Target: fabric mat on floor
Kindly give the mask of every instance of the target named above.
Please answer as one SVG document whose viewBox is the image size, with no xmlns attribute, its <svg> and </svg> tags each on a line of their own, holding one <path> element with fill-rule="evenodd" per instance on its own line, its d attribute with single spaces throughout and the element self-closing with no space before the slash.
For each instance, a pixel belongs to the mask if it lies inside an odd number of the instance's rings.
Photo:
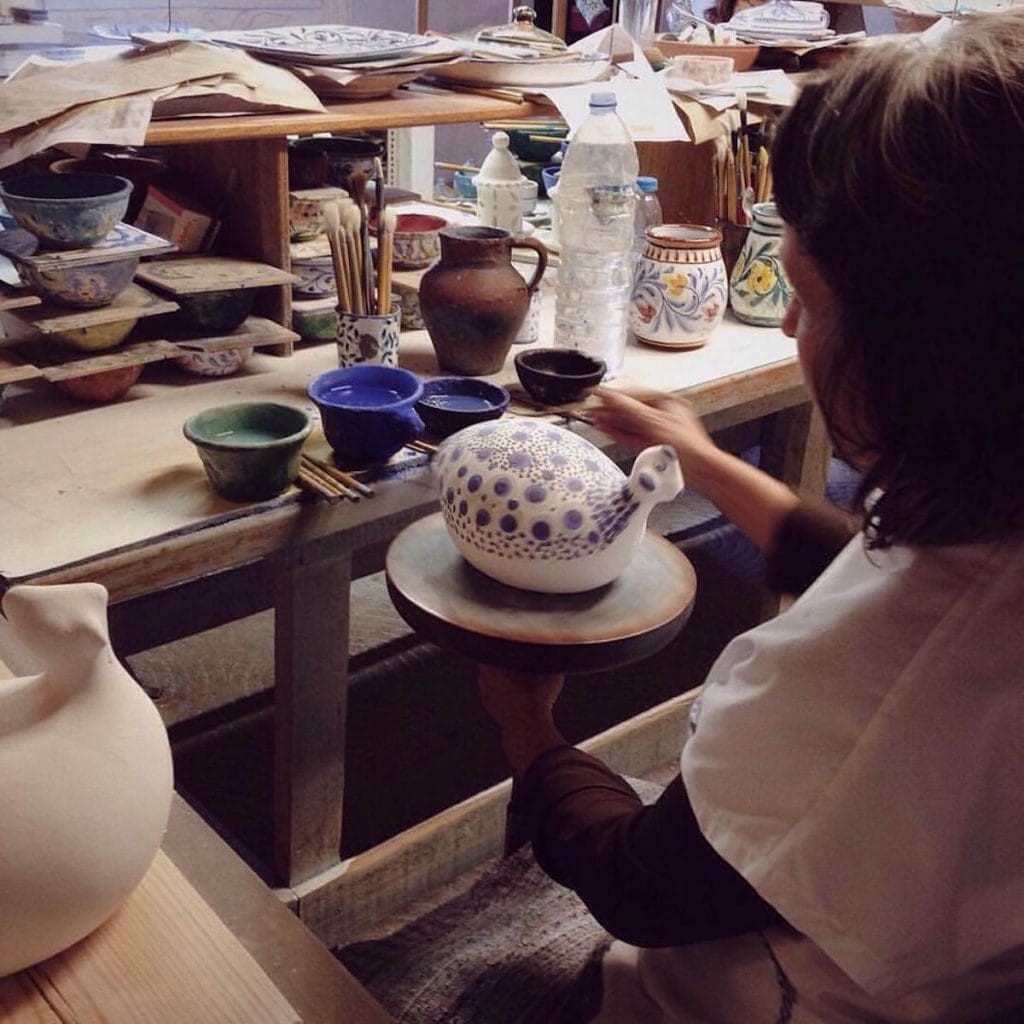
<svg viewBox="0 0 1024 1024">
<path fill-rule="evenodd" d="M 382 939 L 353 943 L 333 953 L 401 1024 L 582 1024 L 596 1014 L 600 1001 L 600 959 L 611 940 L 574 893 L 551 881 L 538 866 L 528 846 L 508 857 L 496 860 L 467 891 Z M 644 780 L 629 780 L 646 803 L 656 799 L 662 787 Z"/>
</svg>

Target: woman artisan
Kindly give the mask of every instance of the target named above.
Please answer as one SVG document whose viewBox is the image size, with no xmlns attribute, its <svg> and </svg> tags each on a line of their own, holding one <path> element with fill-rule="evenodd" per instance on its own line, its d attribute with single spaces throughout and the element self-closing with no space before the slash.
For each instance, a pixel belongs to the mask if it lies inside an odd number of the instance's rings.
<svg viewBox="0 0 1024 1024">
<path fill-rule="evenodd" d="M 801 501 L 780 483 L 717 448 L 685 405 L 666 396 L 605 393 L 593 419 L 604 432 L 637 448 L 667 440 L 676 446 L 688 480 L 764 549 L 779 585 L 803 593 L 786 612 L 732 641 L 709 672 L 682 755 L 681 773 L 654 806 L 643 807 L 628 785 L 599 762 L 565 744 L 551 717 L 562 680 L 484 669 L 480 689 L 516 775 L 516 801 L 541 864 L 554 878 L 578 892 L 617 941 L 606 958 L 601 1021 L 736 1024 L 877 1021 L 940 1024 L 1024 1020 L 1024 330 L 1018 305 L 1024 295 L 1024 205 L 1015 198 L 1024 157 L 1024 9 L 965 20 L 936 43 L 893 41 L 851 56 L 826 77 L 806 84 L 780 131 L 773 157 L 777 199 L 786 225 L 782 259 L 796 294 L 784 322 L 837 451 L 863 471 L 863 517 L 855 536 L 838 513 Z"/>
</svg>

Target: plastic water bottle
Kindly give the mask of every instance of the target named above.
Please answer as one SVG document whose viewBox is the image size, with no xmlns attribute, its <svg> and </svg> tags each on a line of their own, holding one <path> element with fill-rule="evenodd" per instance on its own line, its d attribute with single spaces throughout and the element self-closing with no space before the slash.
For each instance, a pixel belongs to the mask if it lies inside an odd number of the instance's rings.
<svg viewBox="0 0 1024 1024">
<path fill-rule="evenodd" d="M 634 235 L 638 158 L 629 131 L 617 113 L 614 93 L 594 92 L 590 98 L 590 114 L 578 128 L 565 155 L 554 202 L 560 261 L 557 279 L 554 338 L 555 346 L 576 349 L 605 361 L 608 380 L 621 370 L 626 343 L 634 263 Z"/>
<path fill-rule="evenodd" d="M 658 178 L 651 176 L 640 176 L 636 180 L 639 195 L 634 223 L 635 231 L 635 241 L 634 246 L 636 259 L 639 260 L 646 243 L 646 230 L 650 227 L 661 225 L 663 221 L 662 210 L 657 192 L 658 188 Z"/>
</svg>

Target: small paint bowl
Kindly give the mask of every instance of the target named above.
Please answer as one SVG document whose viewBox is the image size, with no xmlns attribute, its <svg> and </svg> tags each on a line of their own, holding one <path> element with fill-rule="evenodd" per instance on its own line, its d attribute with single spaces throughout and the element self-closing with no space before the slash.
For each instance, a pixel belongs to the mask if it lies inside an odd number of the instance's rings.
<svg viewBox="0 0 1024 1024">
<path fill-rule="evenodd" d="M 141 375 L 143 364 L 134 364 L 101 371 L 79 377 L 53 381 L 54 387 L 66 395 L 84 403 L 101 404 L 113 402 L 124 396 L 137 381 Z"/>
<path fill-rule="evenodd" d="M 137 323 L 137 317 L 110 323 L 96 324 L 52 333 L 50 337 L 60 344 L 79 351 L 96 352 L 111 349 L 121 344 L 128 336 Z"/>
<path fill-rule="evenodd" d="M 50 173 L 25 175 L 0 183 L 0 198 L 19 225 L 38 237 L 45 247 L 61 249 L 72 249 L 92 246 L 100 242 L 125 215 L 133 186 L 129 180 L 118 175 L 91 173 Z"/>
<path fill-rule="evenodd" d="M 179 307 L 179 314 L 189 326 L 200 331 L 230 332 L 242 324 L 253 309 L 257 288 L 237 288 L 175 295 L 174 298 Z"/>
<path fill-rule="evenodd" d="M 301 448 L 312 427 L 312 417 L 299 407 L 269 402 L 251 402 L 212 407 L 190 417 L 183 426 L 183 433 L 196 447 L 211 484 L 218 494 L 231 501 L 264 501 L 278 494 L 296 479 L 299 469 Z"/>
<path fill-rule="evenodd" d="M 606 371 L 606 366 L 603 361 L 572 349 L 550 348 L 536 348 L 518 352 L 514 358 L 515 369 L 522 385 L 533 398 L 544 404 L 556 405 L 578 400 L 590 389 L 600 382 Z"/>
<path fill-rule="evenodd" d="M 39 268 L 22 261 L 17 261 L 19 272 L 24 282 L 45 299 L 61 305 L 79 308 L 96 308 L 108 305 L 130 284 L 140 261 L 139 256 L 127 256 L 119 259 L 97 263 L 74 264 L 62 267 Z"/>
<path fill-rule="evenodd" d="M 450 376 L 424 380 L 423 392 L 415 407 L 423 422 L 427 433 L 436 439 L 444 438 L 465 427 L 482 421 L 499 418 L 508 406 L 510 396 L 505 388 L 477 378 L 461 376 Z"/>
<path fill-rule="evenodd" d="M 545 195 L 549 195 L 551 191 L 555 188 L 558 182 L 561 169 L 561 165 L 553 165 L 541 169 L 541 182 Z"/>
<path fill-rule="evenodd" d="M 414 214 L 399 214 L 396 219 L 396 226 L 393 241 L 393 264 L 396 269 L 418 269 L 428 267 L 440 257 L 439 231 L 448 225 L 444 218 L 427 214 Z"/>
</svg>

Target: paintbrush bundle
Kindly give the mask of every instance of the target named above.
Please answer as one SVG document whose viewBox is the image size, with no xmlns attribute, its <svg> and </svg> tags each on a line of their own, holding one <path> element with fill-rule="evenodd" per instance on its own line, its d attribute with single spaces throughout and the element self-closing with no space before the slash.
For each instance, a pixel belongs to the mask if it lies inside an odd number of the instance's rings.
<svg viewBox="0 0 1024 1024">
<path fill-rule="evenodd" d="M 739 97 L 739 127 L 721 140 L 713 168 L 718 223 L 744 227 L 751 223 L 751 209 L 754 204 L 771 200 L 773 192 L 770 156 L 775 130 L 774 122 L 768 119 L 758 125 L 751 124 L 748 119 L 745 93 Z"/>
<path fill-rule="evenodd" d="M 351 196 L 325 205 L 326 232 L 330 246 L 337 287 L 339 309 L 353 315 L 388 315 L 391 310 L 390 292 L 393 264 L 393 241 L 396 219 L 394 211 L 386 207 L 382 166 L 377 159 L 374 170 L 372 197 L 372 213 L 367 201 L 367 178 L 364 172 L 356 169 L 350 178 Z M 376 262 L 371 251 L 371 220 L 377 225 L 378 242 Z"/>
</svg>

